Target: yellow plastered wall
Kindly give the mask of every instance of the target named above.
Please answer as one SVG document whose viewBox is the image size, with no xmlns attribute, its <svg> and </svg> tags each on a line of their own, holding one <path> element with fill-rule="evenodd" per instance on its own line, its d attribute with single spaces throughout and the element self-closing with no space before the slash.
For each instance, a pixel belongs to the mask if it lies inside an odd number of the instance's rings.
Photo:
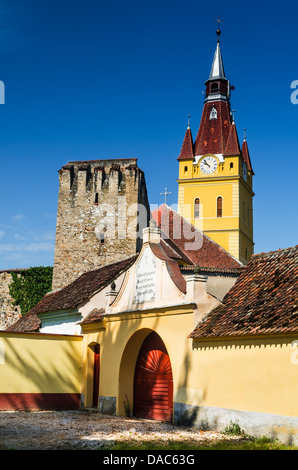
<svg viewBox="0 0 298 470">
<path fill-rule="evenodd" d="M 81 368 L 82 346 L 82 337 L 39 334 L 0 333 L 0 393 L 80 393 L 81 389 Z"/>
<path fill-rule="evenodd" d="M 298 371 L 297 350 L 293 349 L 293 342 L 297 339 L 293 337 L 248 338 L 232 339 L 222 341 L 194 341 L 193 345 L 194 351 L 189 384 L 190 389 L 194 387 L 200 390 L 203 399 L 201 404 L 216 407 L 243 410 L 289 416 L 298 416 L 297 392 L 298 388 Z"/>
</svg>

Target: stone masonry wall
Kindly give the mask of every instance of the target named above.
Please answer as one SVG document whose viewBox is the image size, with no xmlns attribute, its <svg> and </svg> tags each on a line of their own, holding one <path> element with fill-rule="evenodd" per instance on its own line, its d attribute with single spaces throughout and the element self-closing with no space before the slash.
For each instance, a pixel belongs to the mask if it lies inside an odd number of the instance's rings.
<svg viewBox="0 0 298 470">
<path fill-rule="evenodd" d="M 85 272 L 110 263 L 121 260 L 133 255 L 140 250 L 142 243 L 142 229 L 147 227 L 150 219 L 150 210 L 144 174 L 137 166 L 137 159 L 120 159 L 112 160 L 78 161 L 70 162 L 59 171 L 59 189 L 53 279 L 53 291 L 68 284 Z"/>
<path fill-rule="evenodd" d="M 9 286 L 12 281 L 12 277 L 9 271 L 0 271 L 0 330 L 3 331 L 5 330 L 19 319 L 21 316 L 20 307 L 13 305 L 13 300 L 9 293 Z"/>
</svg>

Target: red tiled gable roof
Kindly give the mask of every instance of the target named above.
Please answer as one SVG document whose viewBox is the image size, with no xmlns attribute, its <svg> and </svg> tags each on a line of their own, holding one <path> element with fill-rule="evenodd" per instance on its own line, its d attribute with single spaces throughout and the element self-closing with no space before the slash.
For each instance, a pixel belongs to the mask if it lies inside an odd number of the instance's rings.
<svg viewBox="0 0 298 470">
<path fill-rule="evenodd" d="M 193 145 L 193 140 L 191 131 L 189 127 L 188 127 L 186 131 L 183 143 L 180 154 L 178 158 L 178 161 L 185 160 L 193 159 L 194 158 Z"/>
<path fill-rule="evenodd" d="M 208 314 L 196 327 L 189 337 L 197 339 L 202 338 L 227 337 L 238 335 L 248 335 L 294 333 L 298 333 L 298 244 L 296 247 L 255 255 L 244 269 L 234 285 L 224 298 L 223 303 Z"/>
<path fill-rule="evenodd" d="M 81 325 L 93 323 L 98 321 L 102 320 L 104 315 L 105 311 L 104 309 L 94 309 L 91 313 L 84 318 L 80 323 Z"/>
<path fill-rule="evenodd" d="M 204 155 L 208 153 L 215 154 L 224 154 L 229 137 L 231 124 L 229 106 L 228 101 L 218 101 L 214 102 L 207 102 L 204 106 L 200 125 L 195 143 L 195 155 Z M 217 112 L 217 119 L 210 119 L 210 114 L 213 108 L 213 105 Z"/>
<path fill-rule="evenodd" d="M 41 322 L 40 320 L 35 313 L 35 312 L 30 311 L 19 319 L 15 323 L 8 327 L 5 331 L 10 332 L 35 332 L 39 331 L 40 325 L 41 327 Z"/>
<path fill-rule="evenodd" d="M 69 309 L 78 307 L 81 303 L 89 299 L 90 297 L 104 288 L 114 279 L 131 266 L 138 256 L 136 256 L 87 272 L 83 274 L 69 285 L 57 291 L 48 293 L 38 304 L 25 315 L 15 323 L 9 327 L 6 331 L 14 331 L 18 332 L 27 331 L 36 331 L 40 326 L 40 321 L 37 315 L 40 313 Z"/>
<path fill-rule="evenodd" d="M 153 211 L 152 216 L 158 226 L 161 228 L 164 239 L 164 243 L 168 245 L 168 249 L 174 251 L 178 255 L 176 259 L 181 260 L 188 264 L 202 267 L 224 269 L 228 270 L 235 269 L 241 269 L 243 266 L 239 261 L 226 251 L 219 245 L 202 232 L 197 229 L 166 204 L 164 204 Z M 193 249 L 187 245 L 193 245 Z M 196 238 L 197 244 L 193 243 Z M 169 257 L 171 255 L 169 250 Z"/>
</svg>

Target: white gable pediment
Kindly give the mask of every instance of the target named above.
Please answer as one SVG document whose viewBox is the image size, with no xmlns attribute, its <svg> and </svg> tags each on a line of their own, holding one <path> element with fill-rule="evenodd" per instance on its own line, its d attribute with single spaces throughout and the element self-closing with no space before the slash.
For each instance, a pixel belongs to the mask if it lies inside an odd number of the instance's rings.
<svg viewBox="0 0 298 470">
<path fill-rule="evenodd" d="M 113 302 L 105 313 L 116 313 L 137 310 L 144 310 L 171 305 L 175 305 L 182 302 L 185 296 L 182 286 L 184 286 L 185 282 L 176 262 L 168 258 L 161 249 L 159 245 L 155 245 L 145 244 L 137 260 L 126 273 L 123 283 L 118 294 Z"/>
</svg>

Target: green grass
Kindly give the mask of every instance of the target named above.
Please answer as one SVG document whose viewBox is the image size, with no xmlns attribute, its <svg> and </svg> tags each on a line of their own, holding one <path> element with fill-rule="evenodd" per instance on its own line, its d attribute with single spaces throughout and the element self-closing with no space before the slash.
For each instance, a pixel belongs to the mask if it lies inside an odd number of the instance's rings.
<svg viewBox="0 0 298 470">
<path fill-rule="evenodd" d="M 103 450 L 159 450 L 173 450 L 180 451 L 191 450 L 195 451 L 200 450 L 254 450 L 252 451 L 261 450 L 298 450 L 298 448 L 293 446 L 283 444 L 279 442 L 266 437 L 258 438 L 244 438 L 236 441 L 223 439 L 223 441 L 208 445 L 204 444 L 183 442 L 169 441 L 165 443 L 151 441 L 147 442 L 126 443 L 117 442 L 112 446 L 100 448 Z"/>
<path fill-rule="evenodd" d="M 207 450 L 250 450 L 254 451 L 259 450 L 298 450 L 298 446 L 287 445 L 265 436 L 258 438 L 247 435 L 241 428 L 237 422 L 231 422 L 222 432 L 222 440 L 212 443 L 212 441 L 203 443 L 188 441 L 181 441 L 179 442 L 172 440 L 165 442 L 157 441 L 137 442 L 116 442 L 108 449 L 119 450 L 154 450 L 165 451 L 170 450 L 181 451 L 192 450 L 190 451 Z M 228 438 L 235 435 L 236 439 L 230 439 Z"/>
</svg>

